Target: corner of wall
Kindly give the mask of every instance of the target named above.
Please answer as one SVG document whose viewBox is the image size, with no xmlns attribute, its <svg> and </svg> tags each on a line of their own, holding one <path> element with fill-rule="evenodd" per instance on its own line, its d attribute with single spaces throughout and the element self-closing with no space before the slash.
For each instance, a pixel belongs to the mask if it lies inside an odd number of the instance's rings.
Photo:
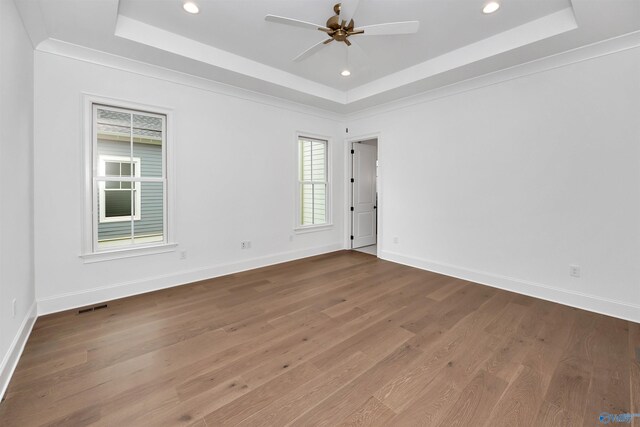
<svg viewBox="0 0 640 427">
<path fill-rule="evenodd" d="M 37 303 L 34 301 L 31 306 L 21 324 L 0 365 L 0 397 L 3 397 L 6 391 L 12 376 L 16 368 L 18 363 L 36 320 L 37 316 Z"/>
<path fill-rule="evenodd" d="M 517 293 L 573 307 L 627 320 L 633 322 L 640 323 L 640 306 L 622 301 L 607 299 L 594 295 L 572 291 L 538 283 L 531 282 L 495 274 L 437 262 L 421 258 L 408 256 L 389 251 L 379 251 L 379 257 L 386 260 L 421 269 L 508 291 Z"/>
</svg>

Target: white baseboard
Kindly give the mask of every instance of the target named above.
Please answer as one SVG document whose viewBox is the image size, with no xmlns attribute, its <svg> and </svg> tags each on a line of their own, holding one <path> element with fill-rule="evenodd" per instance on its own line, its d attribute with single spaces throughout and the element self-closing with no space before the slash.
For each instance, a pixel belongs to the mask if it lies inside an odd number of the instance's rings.
<svg viewBox="0 0 640 427">
<path fill-rule="evenodd" d="M 586 310 L 635 322 L 640 324 L 640 306 L 621 301 L 612 300 L 593 295 L 561 289 L 555 287 L 498 275 L 440 263 L 424 259 L 411 257 L 384 250 L 378 253 L 379 257 L 386 260 L 430 271 L 497 288 Z"/>
<path fill-rule="evenodd" d="M 203 268 L 152 277 L 108 286 L 100 287 L 38 299 L 38 314 L 43 315 L 95 304 L 111 300 L 181 285 L 275 264 L 327 253 L 343 249 L 342 244 L 336 244 L 296 251 L 282 252 L 277 254 L 258 257 L 235 263 L 216 265 Z"/>
<path fill-rule="evenodd" d="M 3 359 L 0 365 L 0 398 L 4 396 L 12 376 L 14 372 L 36 320 L 37 316 L 37 306 L 35 300 L 26 315 Z"/>
</svg>

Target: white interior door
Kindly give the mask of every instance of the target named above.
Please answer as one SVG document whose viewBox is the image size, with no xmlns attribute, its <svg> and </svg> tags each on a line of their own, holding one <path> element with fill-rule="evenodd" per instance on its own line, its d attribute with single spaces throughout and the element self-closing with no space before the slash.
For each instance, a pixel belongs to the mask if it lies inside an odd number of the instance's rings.
<svg viewBox="0 0 640 427">
<path fill-rule="evenodd" d="M 356 248 L 376 244 L 377 240 L 376 195 L 376 173 L 377 147 L 370 145 L 359 143 L 354 143 L 352 155 L 353 157 L 353 164 L 352 205 L 353 209 L 352 220 L 352 248 Z"/>
</svg>

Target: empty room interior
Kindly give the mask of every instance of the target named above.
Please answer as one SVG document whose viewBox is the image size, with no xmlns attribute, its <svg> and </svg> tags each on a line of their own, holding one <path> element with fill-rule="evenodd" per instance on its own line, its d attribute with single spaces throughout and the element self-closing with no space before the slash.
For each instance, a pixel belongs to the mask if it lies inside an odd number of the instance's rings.
<svg viewBox="0 0 640 427">
<path fill-rule="evenodd" d="M 39 426 L 557 426 L 640 425 L 640 0 L 326 0 L 0 0 L 0 426 Z"/>
</svg>

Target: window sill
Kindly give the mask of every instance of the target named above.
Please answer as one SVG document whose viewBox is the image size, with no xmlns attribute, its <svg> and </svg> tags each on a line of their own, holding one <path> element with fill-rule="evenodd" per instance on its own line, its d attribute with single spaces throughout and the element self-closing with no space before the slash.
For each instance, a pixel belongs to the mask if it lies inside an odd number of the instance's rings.
<svg viewBox="0 0 640 427">
<path fill-rule="evenodd" d="M 162 244 L 131 248 L 113 250 L 89 253 L 80 255 L 85 264 L 88 263 L 93 263 L 141 256 L 158 254 L 171 252 L 175 251 L 178 245 L 177 243 L 165 243 L 167 244 Z"/>
<path fill-rule="evenodd" d="M 325 231 L 333 228 L 333 224 L 325 224 L 321 225 L 313 226 L 298 227 L 293 230 L 297 234 L 302 234 L 316 232 Z"/>
</svg>

